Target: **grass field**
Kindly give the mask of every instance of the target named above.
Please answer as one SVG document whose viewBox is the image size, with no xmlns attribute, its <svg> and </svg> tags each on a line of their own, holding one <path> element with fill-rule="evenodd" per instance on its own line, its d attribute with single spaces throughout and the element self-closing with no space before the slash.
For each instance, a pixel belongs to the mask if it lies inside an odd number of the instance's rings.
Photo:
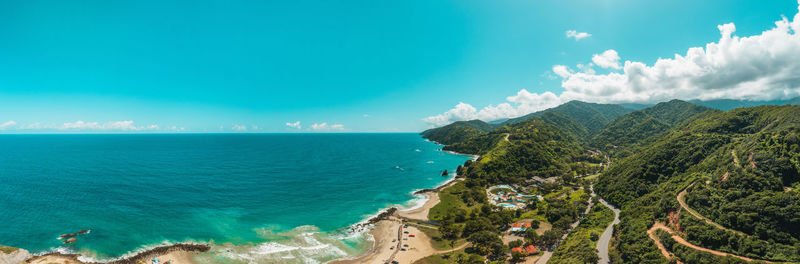
<svg viewBox="0 0 800 264">
<path fill-rule="evenodd" d="M 459 182 L 444 189 L 439 192 L 439 196 L 440 202 L 430 209 L 429 213 L 428 218 L 432 220 L 440 220 L 450 212 L 453 212 L 458 209 L 463 209 L 467 210 L 474 209 L 466 205 L 461 199 L 458 194 L 468 190 L 463 182 Z"/>
</svg>

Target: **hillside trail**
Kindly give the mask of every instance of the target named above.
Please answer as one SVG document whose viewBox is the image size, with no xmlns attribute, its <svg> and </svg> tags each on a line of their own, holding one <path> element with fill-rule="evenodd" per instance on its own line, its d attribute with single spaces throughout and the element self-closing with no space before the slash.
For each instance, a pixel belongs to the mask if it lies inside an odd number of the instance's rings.
<svg viewBox="0 0 800 264">
<path fill-rule="evenodd" d="M 714 255 L 721 256 L 729 256 L 737 258 L 745 261 L 752 262 L 757 260 L 750 258 L 733 254 L 710 249 L 697 246 L 690 243 L 677 234 L 675 231 L 660 222 L 656 222 L 647 232 L 649 237 L 651 238 L 658 247 L 662 254 L 669 259 L 673 257 L 672 253 L 668 251 L 655 234 L 656 230 L 663 230 L 669 233 L 674 241 L 695 250 L 706 252 Z M 770 261 L 762 260 L 758 260 L 768 263 L 776 263 Z M 682 263 L 679 260 L 678 263 Z"/>
<path fill-rule="evenodd" d="M 700 214 L 696 211 L 690 208 L 686 202 L 685 196 L 688 189 L 692 187 L 696 183 L 692 183 L 681 191 L 676 198 L 680 205 L 682 209 L 686 210 L 688 212 L 693 216 L 703 221 L 708 224 L 713 226 L 719 229 L 732 232 L 741 235 L 746 235 L 740 231 L 734 230 L 724 227 L 717 223 L 707 218 Z"/>
<path fill-rule="evenodd" d="M 505 133 L 504 141 L 505 139 L 505 141 L 509 141 L 509 139 L 510 133 Z"/>
</svg>

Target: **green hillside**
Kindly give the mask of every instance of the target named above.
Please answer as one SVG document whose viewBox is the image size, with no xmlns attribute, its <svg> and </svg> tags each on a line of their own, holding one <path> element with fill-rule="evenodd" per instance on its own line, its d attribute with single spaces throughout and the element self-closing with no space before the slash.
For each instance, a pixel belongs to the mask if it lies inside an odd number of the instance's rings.
<svg viewBox="0 0 800 264">
<path fill-rule="evenodd" d="M 800 261 L 800 192 L 796 192 L 800 175 L 800 106 L 761 106 L 734 110 L 727 112 L 713 112 L 692 122 L 683 128 L 675 130 L 634 154 L 618 162 L 600 177 L 596 190 L 607 200 L 620 206 L 623 212 L 618 249 L 623 262 L 630 263 L 667 263 L 644 232 L 655 222 L 668 222 L 667 213 L 679 211 L 680 226 L 689 242 L 702 247 L 752 258 L 780 261 Z M 686 196 L 689 209 L 681 210 L 676 195 L 689 186 Z M 691 255 L 676 256 L 689 264 Z M 687 212 L 694 212 L 709 220 L 704 220 Z"/>
<path fill-rule="evenodd" d="M 498 125 L 492 125 L 480 120 L 472 120 L 470 121 L 459 121 L 442 127 L 425 130 L 421 134 L 422 136 L 430 140 L 446 145 L 462 142 L 474 137 L 484 134 L 494 129 Z"/>
<path fill-rule="evenodd" d="M 616 155 L 622 156 L 626 156 L 651 143 L 660 137 L 668 133 L 672 128 L 708 111 L 712 112 L 716 111 L 708 108 L 683 101 L 677 100 L 660 103 L 648 108 L 626 114 L 612 121 L 608 124 L 596 135 L 591 139 L 591 145 Z"/>
<path fill-rule="evenodd" d="M 515 124 L 536 116 L 541 116 L 547 113 L 558 113 L 570 118 L 583 126 L 590 132 L 598 131 L 604 127 L 609 122 L 618 117 L 633 111 L 632 109 L 613 104 L 605 104 L 589 103 L 578 101 L 571 101 L 556 107 L 537 112 L 520 117 L 507 120 L 504 124 Z"/>
</svg>

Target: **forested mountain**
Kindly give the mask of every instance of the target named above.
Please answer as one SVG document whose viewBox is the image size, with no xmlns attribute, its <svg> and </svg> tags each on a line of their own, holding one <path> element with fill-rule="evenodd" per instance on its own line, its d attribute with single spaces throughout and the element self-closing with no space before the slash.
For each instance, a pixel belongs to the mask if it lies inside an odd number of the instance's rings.
<svg viewBox="0 0 800 264">
<path fill-rule="evenodd" d="M 596 135 L 591 139 L 591 145 L 618 156 L 625 156 L 654 141 L 669 132 L 672 128 L 689 120 L 705 112 L 713 112 L 717 111 L 708 108 L 683 101 L 677 100 L 660 103 L 648 108 L 626 114 L 614 120 L 608 124 Z"/>
<path fill-rule="evenodd" d="M 487 133 L 497 127 L 497 125 L 492 125 L 480 120 L 472 120 L 470 121 L 458 121 L 442 127 L 429 129 L 421 133 L 422 136 L 430 140 L 447 145 L 465 141 L 473 137 Z"/>
<path fill-rule="evenodd" d="M 573 102 L 535 114 L 520 122 L 510 121 L 490 131 L 480 131 L 447 145 L 445 149 L 482 155 L 478 161 L 467 163 L 458 173 L 467 177 L 467 186 L 474 189 L 463 195 L 475 195 L 488 185 L 522 183 L 534 176 L 543 177 L 560 176 L 564 184 L 574 176 L 588 172 L 584 164 L 603 162 L 597 155 L 590 155 L 588 150 L 600 148 L 605 152 L 624 151 L 613 157 L 612 165 L 595 181 L 595 190 L 606 200 L 620 207 L 622 220 L 613 239 L 612 263 L 669 263 L 676 260 L 686 263 L 743 263 L 753 259 L 758 260 L 800 262 L 800 106 L 763 106 L 736 109 L 724 112 L 678 100 L 674 100 L 636 111 L 616 111 L 610 114 L 597 114 L 592 103 Z M 549 200 L 546 213 L 559 203 Z M 724 258 L 717 254 L 732 254 Z M 665 245 L 661 251 L 656 245 Z M 614 120 L 607 118 L 619 114 Z"/>
<path fill-rule="evenodd" d="M 618 117 L 633 111 L 632 109 L 613 104 L 605 104 L 589 103 L 578 101 L 571 101 L 553 108 L 547 109 L 520 117 L 507 120 L 502 124 L 515 124 L 536 116 L 541 116 L 547 113 L 556 113 L 561 114 L 572 119 L 586 128 L 590 132 L 594 132 L 599 130 L 609 122 Z"/>
<path fill-rule="evenodd" d="M 782 261 L 800 261 L 800 194 L 797 190 L 800 174 L 800 106 L 761 106 L 752 108 L 743 108 L 725 112 L 713 112 L 695 120 L 686 126 L 675 130 L 634 154 L 618 162 L 600 177 L 596 190 L 606 199 L 622 207 L 623 215 L 618 242 L 619 256 L 624 263 L 666 263 L 645 231 L 656 222 L 673 223 L 672 228 L 682 230 L 689 242 L 702 247 L 752 258 Z M 677 195 L 685 189 L 686 205 L 692 210 L 682 208 Z M 696 255 L 678 256 L 689 264 Z M 700 220 L 694 213 L 710 220 Z"/>
<path fill-rule="evenodd" d="M 612 120 L 633 110 L 617 105 L 588 103 L 577 101 L 571 101 L 562 105 L 516 118 L 506 120 L 501 122 L 495 121 L 488 123 L 480 120 L 458 121 L 442 127 L 429 129 L 421 133 L 427 139 L 447 145 L 463 142 L 476 137 L 483 136 L 479 141 L 485 141 L 495 138 L 486 134 L 502 126 L 512 125 L 537 117 L 556 125 L 562 124 L 570 126 L 565 128 L 583 140 L 592 133 L 596 132 Z"/>
</svg>

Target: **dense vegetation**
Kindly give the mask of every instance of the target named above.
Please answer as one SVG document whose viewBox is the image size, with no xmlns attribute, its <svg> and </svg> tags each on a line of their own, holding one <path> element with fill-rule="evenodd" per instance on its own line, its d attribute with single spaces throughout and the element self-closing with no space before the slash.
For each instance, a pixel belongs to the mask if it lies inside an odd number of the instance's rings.
<svg viewBox="0 0 800 264">
<path fill-rule="evenodd" d="M 610 153 L 615 156 L 627 156 L 643 147 L 648 145 L 668 133 L 672 128 L 690 120 L 695 117 L 707 112 L 715 112 L 714 110 L 679 100 L 674 100 L 657 104 L 652 107 L 629 113 L 616 119 L 611 122 L 596 135 L 592 139 L 591 145 Z"/>
<path fill-rule="evenodd" d="M 556 113 L 561 114 L 571 119 L 585 127 L 590 132 L 595 132 L 601 129 L 608 123 L 616 118 L 632 111 L 631 109 L 619 105 L 611 104 L 603 104 L 589 103 L 578 101 L 571 101 L 556 107 L 537 112 L 517 118 L 507 120 L 502 124 L 513 124 L 525 121 L 535 117 L 541 116 L 548 113 Z"/>
<path fill-rule="evenodd" d="M 527 232 L 524 242 L 544 249 L 554 244 L 586 206 L 587 194 L 577 187 L 589 184 L 594 177 L 581 177 L 595 173 L 606 158 L 591 149 L 600 149 L 614 157 L 613 164 L 597 178 L 596 189 L 605 199 L 621 208 L 621 222 L 617 227 L 611 259 L 615 263 L 668 263 L 646 232 L 656 222 L 665 223 L 693 245 L 746 257 L 776 261 L 800 261 L 800 106 L 764 106 L 721 112 L 681 101 L 674 100 L 633 112 L 623 107 L 573 102 L 527 116 L 525 120 L 511 119 L 491 130 L 489 123 L 481 129 L 463 124 L 426 131 L 425 136 L 441 136 L 450 142 L 444 149 L 482 155 L 477 161 L 465 163 L 457 172 L 465 181 L 443 191 L 442 202 L 431 210 L 431 218 L 437 221 L 442 239 L 466 239 L 474 244 L 464 252 L 484 256 L 491 261 L 507 261 L 509 247 L 499 240 L 500 231 L 513 221 L 527 218 L 553 226 L 543 234 Z M 541 201 L 532 202 L 526 209 L 504 210 L 488 204 L 484 188 L 497 184 L 515 184 L 532 187 L 529 191 L 546 197 Z M 594 247 L 587 246 L 585 233 L 578 228 L 560 247 L 556 262 L 571 263 L 591 262 Z M 678 260 L 688 263 L 738 263 L 736 258 L 721 257 L 698 251 L 667 238 L 668 248 Z M 704 218 L 688 214 L 676 199 L 684 189 L 687 207 Z M 556 181 L 540 181 L 550 177 Z"/>
<path fill-rule="evenodd" d="M 592 208 L 591 212 L 582 220 L 579 226 L 574 229 L 554 252 L 549 262 L 552 263 L 596 263 L 599 259 L 596 248 L 597 241 L 600 235 L 611 222 L 614 218 L 614 213 L 607 207 L 601 204 L 595 204 Z"/>
<path fill-rule="evenodd" d="M 671 132 L 645 148 L 618 163 L 600 177 L 597 191 L 608 200 L 622 207 L 623 215 L 620 226 L 619 249 L 625 262 L 644 263 L 665 263 L 651 241 L 644 233 L 655 221 L 667 222 L 667 212 L 680 210 L 675 196 L 693 182 L 698 187 L 688 190 L 689 205 L 719 225 L 745 233 L 743 237 L 726 235 L 684 219 L 687 238 L 703 247 L 748 256 L 797 261 L 800 254 L 797 232 L 800 224 L 800 197 L 793 188 L 800 179 L 800 166 L 798 132 L 800 128 L 800 106 L 762 106 L 722 112 L 711 113 Z"/>
<path fill-rule="evenodd" d="M 430 140 L 446 145 L 450 145 L 459 142 L 463 142 L 474 137 L 484 134 L 494 129 L 495 125 L 489 124 L 480 120 L 472 120 L 470 121 L 459 121 L 442 127 L 426 130 L 421 133 L 422 136 Z"/>
</svg>

